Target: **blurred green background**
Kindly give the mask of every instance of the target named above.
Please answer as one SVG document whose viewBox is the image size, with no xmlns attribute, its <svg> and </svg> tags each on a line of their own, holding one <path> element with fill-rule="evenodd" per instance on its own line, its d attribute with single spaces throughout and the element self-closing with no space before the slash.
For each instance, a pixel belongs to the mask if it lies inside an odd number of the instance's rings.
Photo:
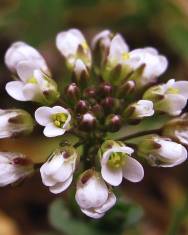
<svg viewBox="0 0 188 235">
<path fill-rule="evenodd" d="M 55 77 L 61 70 L 61 58 L 55 47 L 55 36 L 59 31 L 74 27 L 81 29 L 89 40 L 100 30 L 108 28 L 123 35 L 132 49 L 137 47 L 154 46 L 169 58 L 169 68 L 163 79 L 175 78 L 188 81 L 188 0 L 182 0 L 19 0 L 0 0 L 0 70 L 1 100 L 5 97 L 3 91 L 5 82 L 11 78 L 4 64 L 4 53 L 12 42 L 19 40 L 25 41 L 39 49 L 46 59 Z M 146 235 L 188 235 L 188 164 L 186 163 L 174 169 L 156 169 L 145 166 L 145 178 L 141 183 L 137 184 L 124 183 L 120 202 L 108 216 L 102 220 L 94 222 L 81 217 L 79 220 L 71 217 L 65 206 L 59 198 L 54 202 L 55 197 L 49 193 L 47 188 L 42 185 L 39 174 L 28 180 L 17 187 L 7 187 L 0 190 L 0 235 L 56 235 L 60 234 L 75 235 Z M 10 145 L 0 140 L 1 151 Z M 49 211 L 48 206 L 53 202 Z"/>
</svg>

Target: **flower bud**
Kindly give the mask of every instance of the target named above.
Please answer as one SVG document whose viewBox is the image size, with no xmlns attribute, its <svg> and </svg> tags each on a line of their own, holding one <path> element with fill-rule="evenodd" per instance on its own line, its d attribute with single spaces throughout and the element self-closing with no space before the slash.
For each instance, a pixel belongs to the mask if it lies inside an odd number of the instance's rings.
<svg viewBox="0 0 188 235">
<path fill-rule="evenodd" d="M 154 113 L 153 106 L 153 102 L 148 100 L 139 100 L 139 101 L 134 103 L 130 105 L 125 109 L 124 114 L 123 114 L 126 119 L 131 120 L 139 120 L 145 118 L 143 117 L 148 117 L 153 115 Z"/>
<path fill-rule="evenodd" d="M 184 162 L 187 158 L 187 152 L 186 148 L 182 145 L 172 141 L 155 135 L 151 135 L 151 136 L 146 137 L 141 140 L 138 146 L 138 155 L 146 159 L 151 166 L 164 167 L 172 167 L 180 164 Z"/>
<path fill-rule="evenodd" d="M 42 179 L 42 181 L 44 185 L 49 187 L 50 192 L 57 194 L 62 192 L 66 190 L 70 185 L 73 179 L 73 174 L 75 170 L 77 164 L 79 160 L 78 154 L 74 148 L 70 146 L 65 146 L 60 149 L 56 150 L 49 158 L 46 163 L 45 163 L 41 166 L 40 171 Z"/>
<path fill-rule="evenodd" d="M 94 115 L 88 112 L 89 113 L 85 113 L 81 118 L 80 124 L 80 128 L 83 130 L 93 130 L 91 129 L 95 128 L 96 124 L 96 119 Z"/>
<path fill-rule="evenodd" d="M 59 93 L 57 89 L 57 85 L 54 80 L 53 80 L 39 69 L 36 67 L 34 63 L 33 64 L 28 61 L 21 61 L 17 66 L 17 73 L 19 77 L 20 81 L 12 81 L 7 83 L 5 88 L 8 94 L 15 99 L 21 101 L 34 101 L 43 104 L 53 104 L 59 97 Z"/>
<path fill-rule="evenodd" d="M 117 96 L 120 98 L 124 98 L 131 94 L 135 91 L 136 86 L 135 81 L 129 80 L 131 81 L 127 81 L 122 84 L 122 85 L 118 87 Z"/>
<path fill-rule="evenodd" d="M 83 35 L 79 30 L 75 29 L 70 29 L 70 30 L 58 33 L 57 37 L 56 38 L 56 46 L 62 55 L 65 57 L 68 68 L 70 68 L 72 71 L 75 66 L 76 62 L 78 59 L 82 61 L 86 67 L 90 68 L 91 66 L 91 53 L 87 43 Z"/>
<path fill-rule="evenodd" d="M 2 187 L 16 182 L 21 179 L 23 179 L 27 176 L 32 173 L 33 169 L 33 165 L 30 160 L 26 158 L 23 154 L 19 153 L 5 152 L 0 152 L 0 187 Z"/>
<path fill-rule="evenodd" d="M 83 114 L 87 112 L 89 108 L 89 107 L 88 103 L 84 100 L 79 100 L 77 104 L 76 105 L 76 112 L 80 114 Z"/>
<path fill-rule="evenodd" d="M 104 116 L 104 111 L 101 105 L 97 104 L 96 104 L 92 106 L 91 109 L 92 113 L 98 118 L 100 119 L 101 118 Z"/>
<path fill-rule="evenodd" d="M 119 130 L 121 126 L 122 122 L 122 120 L 120 116 L 119 115 L 111 114 L 106 118 L 105 124 L 110 132 L 115 132 Z"/>
<path fill-rule="evenodd" d="M 120 106 L 120 103 L 118 99 L 111 97 L 105 97 L 101 102 L 101 104 L 105 112 L 108 113 L 114 112 L 118 110 Z"/>
<path fill-rule="evenodd" d="M 85 83 L 87 82 L 89 78 L 89 74 L 88 69 L 85 65 L 82 60 L 78 59 L 77 59 L 75 63 L 75 65 L 73 70 L 75 78 L 75 81 L 83 87 L 85 87 Z"/>
<path fill-rule="evenodd" d="M 44 73 L 49 74 L 49 71 L 46 63 L 44 59 L 38 51 L 32 47 L 27 44 L 23 42 L 15 42 L 10 46 L 5 55 L 5 63 L 8 68 L 11 72 L 16 73 L 17 71 L 17 66 L 20 62 L 24 61 L 34 64 L 35 68 L 38 69 L 42 70 Z"/>
<path fill-rule="evenodd" d="M 160 85 L 152 87 L 146 91 L 143 97 L 152 101 L 153 101 L 154 105 L 154 109 L 159 112 L 162 112 L 170 114 L 168 115 L 176 116 L 180 114 L 185 106 L 186 106 L 188 97 L 188 81 L 177 81 L 177 82 L 173 79 L 171 79 L 165 84 Z"/>
<path fill-rule="evenodd" d="M 99 95 L 103 97 L 110 96 L 112 93 L 112 86 L 110 84 L 106 83 L 105 83 L 101 85 L 100 86 L 98 92 Z"/>
<path fill-rule="evenodd" d="M 66 92 L 67 98 L 74 102 L 79 100 L 80 96 L 80 91 L 79 87 L 75 84 L 77 83 L 73 83 L 69 84 L 66 90 Z"/>
<path fill-rule="evenodd" d="M 0 109 L 0 139 L 3 138 L 8 138 L 17 136 L 30 134 L 33 130 L 34 125 L 33 120 L 30 114 L 27 112 L 23 110 L 19 109 L 5 109 L 7 110 Z"/>
<path fill-rule="evenodd" d="M 104 216 L 106 212 L 114 206 L 116 202 L 116 198 L 114 194 L 110 191 L 104 181 L 101 177 L 99 173 L 93 170 L 90 169 L 81 174 L 77 183 L 77 188 L 75 198 L 83 213 L 92 218 L 97 219 L 98 219 Z"/>
<path fill-rule="evenodd" d="M 163 126 L 162 131 L 162 135 L 170 138 L 181 143 L 182 144 L 188 146 L 188 113 L 186 113 L 181 116 L 181 117 L 173 119 L 168 122 Z"/>
</svg>

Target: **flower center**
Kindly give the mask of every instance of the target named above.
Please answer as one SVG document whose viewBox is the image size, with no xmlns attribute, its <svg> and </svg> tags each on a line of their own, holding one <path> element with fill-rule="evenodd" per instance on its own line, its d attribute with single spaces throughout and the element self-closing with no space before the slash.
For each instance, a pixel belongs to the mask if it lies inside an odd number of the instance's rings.
<svg viewBox="0 0 188 235">
<path fill-rule="evenodd" d="M 65 113 L 56 113 L 58 114 L 53 114 L 52 117 L 53 122 L 56 127 L 58 127 L 62 128 L 66 121 L 68 117 L 69 116 Z"/>
<path fill-rule="evenodd" d="M 129 53 L 125 52 L 123 52 L 122 55 L 122 59 L 125 60 L 129 59 Z"/>
<path fill-rule="evenodd" d="M 88 46 L 86 41 L 85 40 L 82 44 L 83 49 L 86 50 L 88 49 Z"/>
<path fill-rule="evenodd" d="M 169 87 L 167 90 L 167 93 L 170 94 L 178 94 L 179 92 L 179 90 L 178 89 L 173 87 Z"/>
<path fill-rule="evenodd" d="M 37 84 L 37 81 L 35 77 L 34 76 L 30 78 L 26 81 L 28 82 L 26 83 Z"/>
<path fill-rule="evenodd" d="M 109 167 L 117 169 L 118 168 L 122 167 L 125 163 L 126 159 L 128 156 L 128 154 L 120 152 L 115 152 L 117 153 L 112 153 L 109 158 L 108 161 L 108 165 Z"/>
</svg>

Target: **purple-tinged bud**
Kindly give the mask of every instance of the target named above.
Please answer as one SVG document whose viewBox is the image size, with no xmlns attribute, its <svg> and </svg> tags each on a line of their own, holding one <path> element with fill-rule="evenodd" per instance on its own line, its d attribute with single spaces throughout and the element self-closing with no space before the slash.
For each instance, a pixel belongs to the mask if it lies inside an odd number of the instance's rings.
<svg viewBox="0 0 188 235">
<path fill-rule="evenodd" d="M 129 81 L 124 82 L 121 86 L 120 85 L 117 92 L 117 96 L 120 98 L 124 98 L 128 95 L 132 94 L 135 90 L 136 86 L 134 81 L 131 80 Z"/>
<path fill-rule="evenodd" d="M 76 108 L 75 108 L 77 113 L 83 114 L 87 112 L 89 108 L 89 107 L 88 103 L 84 100 L 79 100 L 77 104 L 76 103 Z"/>
<path fill-rule="evenodd" d="M 119 100 L 112 97 L 108 97 L 104 98 L 101 102 L 101 104 L 105 112 L 108 113 L 116 111 L 119 107 Z"/>
<path fill-rule="evenodd" d="M 102 118 L 104 114 L 104 111 L 101 105 L 97 104 L 93 105 L 95 106 L 92 106 L 91 110 L 94 115 L 98 118 Z"/>
<path fill-rule="evenodd" d="M 80 124 L 80 128 L 83 130 L 93 130 L 91 129 L 95 128 L 96 124 L 96 119 L 94 115 L 88 112 L 89 113 L 85 113 L 81 118 Z"/>
<path fill-rule="evenodd" d="M 109 130 L 111 132 L 115 132 L 119 130 L 121 126 L 122 122 L 121 116 L 114 114 L 109 115 L 106 119 L 105 124 Z"/>
<path fill-rule="evenodd" d="M 98 92 L 100 96 L 104 97 L 109 96 L 112 94 L 112 86 L 110 84 L 106 83 L 105 83 L 103 84 L 99 87 L 99 88 Z"/>
<path fill-rule="evenodd" d="M 79 100 L 80 96 L 80 90 L 78 86 L 77 87 L 76 83 L 72 83 L 69 85 L 68 86 L 66 90 L 66 93 L 67 97 L 73 100 L 74 101 L 75 101 Z"/>
</svg>

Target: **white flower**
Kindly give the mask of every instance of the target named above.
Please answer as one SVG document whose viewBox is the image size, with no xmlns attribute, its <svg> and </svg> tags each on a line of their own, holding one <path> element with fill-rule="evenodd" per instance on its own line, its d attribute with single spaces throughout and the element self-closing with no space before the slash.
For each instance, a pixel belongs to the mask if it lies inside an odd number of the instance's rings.
<svg viewBox="0 0 188 235">
<path fill-rule="evenodd" d="M 153 106 L 153 102 L 148 100 L 139 100 L 139 101 L 135 103 L 130 105 L 127 109 L 127 112 L 125 109 L 125 113 L 130 111 L 130 116 L 128 116 L 128 118 L 133 119 L 143 119 L 141 118 L 152 116 L 154 113 Z"/>
<path fill-rule="evenodd" d="M 33 170 L 33 164 L 22 154 L 18 153 L 4 152 L 0 152 L 0 187 L 1 187 L 14 183 L 19 180 L 24 178 L 30 174 Z"/>
<path fill-rule="evenodd" d="M 12 81 L 7 83 L 5 88 L 8 94 L 15 99 L 21 101 L 35 101 L 44 104 L 49 104 L 53 103 L 57 99 L 59 95 L 57 89 L 56 83 L 45 74 L 32 63 L 28 61 L 22 61 L 17 65 L 16 70 L 17 68 L 17 73 L 20 79 L 19 81 Z"/>
<path fill-rule="evenodd" d="M 162 129 L 162 135 L 170 138 L 183 144 L 184 145 L 188 146 L 188 113 L 186 113 L 181 116 L 177 118 L 171 120 L 164 125 Z"/>
<path fill-rule="evenodd" d="M 45 136 L 49 137 L 53 137 L 63 135 L 70 127 L 71 116 L 69 111 L 66 109 L 60 106 L 55 106 L 51 108 L 49 107 L 44 106 L 39 108 L 35 111 L 35 118 L 38 123 L 42 126 L 46 126 L 45 127 L 43 132 Z"/>
<path fill-rule="evenodd" d="M 140 156 L 144 157 L 152 166 L 165 167 L 172 167 L 180 164 L 184 162 L 187 158 L 187 152 L 186 148 L 182 145 L 172 141 L 156 136 L 150 138 L 142 141 L 140 144 L 138 148 L 138 152 Z"/>
<path fill-rule="evenodd" d="M 70 67 L 74 67 L 75 63 L 76 60 L 79 59 L 83 60 L 83 61 L 89 68 L 91 65 L 91 53 L 87 43 L 83 35 L 79 30 L 75 29 L 70 29 L 70 30 L 58 33 L 57 37 L 56 38 L 56 46 L 60 52 L 66 59 Z"/>
<path fill-rule="evenodd" d="M 128 58 L 125 62 L 128 67 L 133 71 L 144 65 L 144 69 L 142 74 L 141 76 L 140 83 L 143 85 L 145 85 L 149 83 L 155 82 L 156 78 L 158 77 L 166 71 L 168 64 L 168 62 L 165 56 L 159 55 L 158 51 L 154 48 L 149 47 L 147 48 L 136 49 L 128 53 Z"/>
<path fill-rule="evenodd" d="M 35 49 L 29 45 L 23 42 L 15 42 L 10 46 L 5 55 L 5 63 L 8 68 L 13 72 L 17 72 L 17 65 L 21 62 L 23 61 L 28 62 L 35 65 L 35 68 L 39 69 L 46 73 L 49 73 L 48 67 L 44 59 L 40 53 Z"/>
<path fill-rule="evenodd" d="M 0 139 L 3 138 L 7 138 L 14 137 L 18 135 L 28 134 L 32 132 L 34 124 L 33 125 L 33 120 L 30 114 L 27 112 L 23 110 L 19 109 L 5 109 L 7 110 L 0 109 Z"/>
<path fill-rule="evenodd" d="M 155 110 L 164 112 L 169 114 L 173 116 L 179 115 L 182 111 L 182 110 L 186 105 L 188 97 L 188 81 L 177 81 L 177 82 L 173 79 L 171 79 L 165 84 L 157 86 L 151 88 L 144 94 L 144 98 L 149 99 L 153 101 Z"/>
<path fill-rule="evenodd" d="M 49 187 L 50 192 L 57 194 L 62 192 L 66 190 L 70 185 L 73 179 L 73 174 L 75 170 L 76 164 L 78 160 L 78 156 L 74 148 L 70 147 L 65 147 L 60 150 L 56 151 L 48 160 L 48 161 L 41 166 L 40 170 L 42 181 L 44 185 Z"/>
<path fill-rule="evenodd" d="M 127 59 L 128 58 L 128 54 L 129 48 L 127 44 L 123 38 L 120 34 L 116 34 L 111 41 L 110 47 L 109 49 L 109 53 L 107 59 L 107 60 L 111 65 L 115 65 L 115 66 L 119 64 L 123 64 Z"/>
<path fill-rule="evenodd" d="M 92 170 L 87 170 L 81 175 L 79 180 L 77 184 L 77 189 L 75 198 L 83 213 L 92 218 L 97 219 L 98 219 L 104 216 L 107 211 L 114 206 L 116 202 L 116 198 L 112 191 L 111 193 L 104 181 L 101 177 L 99 173 Z"/>
<path fill-rule="evenodd" d="M 144 171 L 142 165 L 135 159 L 131 157 L 131 154 L 135 151 L 131 148 L 126 146 L 122 146 L 117 144 L 114 144 L 114 145 L 106 149 L 103 153 L 101 157 L 101 173 L 104 180 L 108 183 L 114 186 L 118 186 L 122 181 L 123 177 L 128 180 L 132 182 L 138 182 L 142 180 L 144 176 Z"/>
<path fill-rule="evenodd" d="M 109 48 L 111 41 L 112 34 L 110 30 L 103 30 L 103 31 L 94 36 L 93 41 L 92 39 L 91 45 L 92 49 L 96 49 L 94 48 L 98 45 L 96 44 L 101 44 L 101 46 L 105 47 L 102 49 L 107 48 Z"/>
</svg>

